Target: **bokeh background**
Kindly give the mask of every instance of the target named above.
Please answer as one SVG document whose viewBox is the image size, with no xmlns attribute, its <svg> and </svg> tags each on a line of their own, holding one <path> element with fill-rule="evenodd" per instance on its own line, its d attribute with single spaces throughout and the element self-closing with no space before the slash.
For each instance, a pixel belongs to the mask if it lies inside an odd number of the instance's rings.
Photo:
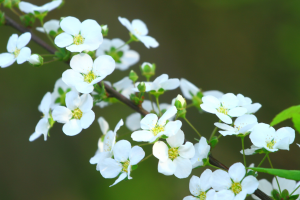
<svg viewBox="0 0 300 200">
<path fill-rule="evenodd" d="M 192 0 L 158 0 L 146 1 L 124 0 L 66 0 L 65 6 L 49 13 L 46 20 L 58 19 L 62 16 L 75 16 L 81 20 L 94 19 L 100 24 L 109 24 L 109 38 L 120 38 L 127 42 L 129 38 L 127 29 L 120 24 L 117 17 L 122 16 L 130 20 L 139 18 L 147 24 L 150 33 L 161 45 L 155 49 L 148 49 L 141 43 L 130 44 L 131 48 L 139 52 L 141 57 L 140 62 L 131 68 L 139 72 L 139 65 L 145 61 L 157 63 L 157 75 L 166 73 L 173 78 L 185 78 L 204 90 L 216 89 L 224 92 L 241 93 L 252 98 L 252 101 L 261 103 L 262 107 L 256 115 L 260 122 L 270 123 L 274 116 L 287 107 L 299 104 L 300 90 L 300 1 L 296 0 L 212 0 L 208 1 Z M 188 187 L 190 177 L 180 180 L 173 176 L 167 177 L 157 172 L 157 159 L 153 157 L 146 162 L 141 163 L 137 170 L 133 172 L 133 180 L 120 183 L 113 187 L 107 187 L 113 183 L 115 179 L 104 179 L 89 161 L 96 151 L 98 138 L 102 135 L 96 120 L 90 128 L 73 137 L 69 137 L 63 134 L 60 124 L 56 124 L 50 132 L 51 136 L 46 143 L 41 138 L 31 143 L 28 140 L 41 116 L 37 108 L 44 94 L 48 91 L 52 92 L 55 82 L 69 66 L 63 63 L 55 63 L 35 68 L 26 63 L 22 65 L 15 64 L 0 71 L 0 77 L 0 133 L 0 199 L 9 200 L 50 200 L 137 199 L 149 200 L 156 199 L 181 199 L 190 194 Z M 240 139 L 233 137 L 221 138 L 220 144 L 211 153 L 227 166 L 242 160 Z M 294 143 L 290 147 L 290 151 L 281 151 L 271 155 L 275 168 L 299 169 L 300 163 L 299 155 L 300 149 Z M 124 119 L 134 111 L 120 104 L 101 109 L 95 106 L 96 118 L 103 116 L 109 123 L 112 130 L 120 118 Z M 198 110 L 190 109 L 187 117 L 204 136 L 208 137 L 213 129 L 217 118 L 210 114 L 199 114 Z M 0 52 L 6 52 L 6 44 L 10 35 L 18 32 L 10 27 L 0 27 Z M 106 79 L 115 82 L 127 75 L 129 71 L 116 71 Z M 195 133 L 183 122 L 183 129 L 188 140 L 195 142 Z M 160 102 L 169 102 L 181 91 L 179 90 L 166 93 Z M 34 53 L 48 53 L 33 42 L 28 45 Z M 262 159 L 262 155 L 247 157 L 247 163 L 258 162 Z M 47 2 L 46 0 L 31 0 L 33 4 L 41 5 Z M 291 122 L 287 121 L 275 127 L 292 126 Z M 195 169 L 191 174 L 199 176 L 203 169 Z M 129 132 L 125 126 L 120 129 L 119 134 Z M 151 147 L 146 145 L 145 150 L 148 155 L 151 151 Z M 258 178 L 267 178 L 271 180 L 270 176 L 260 174 Z M 251 146 L 249 138 L 246 142 L 246 148 Z M 14 16 L 9 10 L 5 10 L 7 15 Z M 36 33 L 41 37 L 47 39 L 42 33 Z M 295 141 L 300 142 L 299 132 Z M 269 167 L 266 161 L 262 166 Z"/>
</svg>

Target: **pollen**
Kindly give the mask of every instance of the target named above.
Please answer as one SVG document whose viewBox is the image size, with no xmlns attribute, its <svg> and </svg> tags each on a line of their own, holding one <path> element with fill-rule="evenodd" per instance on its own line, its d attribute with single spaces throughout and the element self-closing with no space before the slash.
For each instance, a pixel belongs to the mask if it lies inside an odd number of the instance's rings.
<svg viewBox="0 0 300 200">
<path fill-rule="evenodd" d="M 13 53 L 15 58 L 17 58 L 20 53 L 20 49 L 16 48 L 14 52 Z"/>
<path fill-rule="evenodd" d="M 228 114 L 228 109 L 222 106 L 220 107 L 216 110 L 220 113 L 222 113 L 226 115 Z"/>
<path fill-rule="evenodd" d="M 239 194 L 242 190 L 242 186 L 241 183 L 237 182 L 236 183 L 232 183 L 231 188 L 231 189 L 235 195 Z"/>
<path fill-rule="evenodd" d="M 72 117 L 75 119 L 81 119 L 83 113 L 82 112 L 79 108 L 77 108 L 71 112 L 73 113 Z"/>
<path fill-rule="evenodd" d="M 173 160 L 177 157 L 178 157 L 179 153 L 177 148 L 173 147 L 174 148 L 170 148 L 168 151 L 168 154 L 170 159 Z"/>
<path fill-rule="evenodd" d="M 274 149 L 273 148 L 276 142 L 273 138 L 270 142 L 266 142 L 266 146 L 270 149 Z"/>
<path fill-rule="evenodd" d="M 78 45 L 83 44 L 84 40 L 84 38 L 79 34 L 77 35 L 75 35 L 73 39 L 73 43 L 76 45 Z"/>
<path fill-rule="evenodd" d="M 164 131 L 164 127 L 162 126 L 156 125 L 152 130 L 152 132 L 154 135 L 155 136 L 159 133 L 163 131 Z"/>
<path fill-rule="evenodd" d="M 201 191 L 199 197 L 200 200 L 206 200 L 206 192 L 205 191 Z"/>
<path fill-rule="evenodd" d="M 139 30 L 135 28 L 134 31 L 136 35 L 142 35 L 142 34 Z"/>
<path fill-rule="evenodd" d="M 127 174 L 128 172 L 128 167 L 130 163 L 130 161 L 128 160 L 123 163 L 122 164 L 122 171 L 126 172 Z"/>
<path fill-rule="evenodd" d="M 88 83 L 91 83 L 95 78 L 96 80 L 96 75 L 92 72 L 94 71 L 90 71 L 88 74 L 84 74 L 84 81 Z"/>
</svg>

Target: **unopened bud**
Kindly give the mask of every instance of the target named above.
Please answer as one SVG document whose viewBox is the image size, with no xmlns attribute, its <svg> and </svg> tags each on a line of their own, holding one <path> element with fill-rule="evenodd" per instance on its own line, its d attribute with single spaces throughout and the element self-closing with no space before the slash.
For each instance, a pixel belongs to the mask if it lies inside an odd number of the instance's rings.
<svg viewBox="0 0 300 200">
<path fill-rule="evenodd" d="M 107 36 L 108 34 L 108 30 L 109 30 L 107 25 L 101 25 L 102 30 L 102 34 L 103 36 Z"/>
<path fill-rule="evenodd" d="M 5 7 L 6 7 L 10 9 L 12 8 L 12 1 L 10 0 L 4 0 L 3 4 L 4 6 Z"/>
<path fill-rule="evenodd" d="M 186 108 L 186 100 L 181 96 L 183 95 L 178 94 L 178 95 L 175 100 L 175 105 L 177 109 L 181 109 Z"/>
<path fill-rule="evenodd" d="M 151 76 L 155 75 L 156 65 L 154 63 L 152 64 L 148 62 L 144 62 L 141 67 L 142 75 L 149 79 Z"/>
<path fill-rule="evenodd" d="M 20 0 L 12 0 L 12 6 L 14 7 L 18 7 L 18 6 L 20 2 Z"/>
<path fill-rule="evenodd" d="M 43 65 L 43 57 L 37 54 L 32 54 L 28 60 L 28 62 L 32 65 L 36 67 Z"/>
<path fill-rule="evenodd" d="M 135 73 L 132 69 L 129 74 L 129 79 L 133 81 L 135 83 L 138 79 L 138 75 L 136 73 L 136 71 Z"/>
<path fill-rule="evenodd" d="M 139 83 L 139 85 L 137 87 L 140 92 L 145 92 L 146 90 L 146 86 L 144 82 L 143 82 Z"/>
</svg>

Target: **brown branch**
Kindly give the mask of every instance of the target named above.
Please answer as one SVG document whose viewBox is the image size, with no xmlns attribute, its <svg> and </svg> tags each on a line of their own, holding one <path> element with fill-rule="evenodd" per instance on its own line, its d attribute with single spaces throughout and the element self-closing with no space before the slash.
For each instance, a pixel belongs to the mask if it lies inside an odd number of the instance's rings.
<svg viewBox="0 0 300 200">
<path fill-rule="evenodd" d="M 105 88 L 109 95 L 113 97 L 114 97 L 128 106 L 137 112 L 144 116 L 148 114 L 150 113 L 148 112 L 141 107 L 140 107 L 136 105 L 129 99 L 124 96 L 115 90 L 110 86 L 104 83 Z M 7 16 L 5 14 L 5 20 L 6 20 L 5 24 L 11 26 L 19 31 L 23 33 L 26 32 L 31 32 L 30 30 L 26 28 L 25 28 Z M 50 52 L 50 53 L 54 54 L 56 50 L 41 39 L 37 36 L 35 34 L 31 33 L 32 35 L 32 40 Z M 210 154 L 209 159 L 210 163 L 215 166 L 225 170 L 227 171 L 229 169 L 226 166 L 212 156 Z M 254 194 L 263 200 L 273 200 L 263 192 L 261 190 L 257 189 Z M 102 84 L 100 83 L 99 83 L 97 84 Z"/>
</svg>

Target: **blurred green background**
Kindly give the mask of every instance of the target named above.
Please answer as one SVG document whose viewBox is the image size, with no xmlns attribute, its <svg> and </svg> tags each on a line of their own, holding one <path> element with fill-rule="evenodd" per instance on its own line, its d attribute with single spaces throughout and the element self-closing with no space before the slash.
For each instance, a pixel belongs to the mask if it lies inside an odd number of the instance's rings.
<svg viewBox="0 0 300 200">
<path fill-rule="evenodd" d="M 130 44 L 131 48 L 139 52 L 141 57 L 140 62 L 131 68 L 139 72 L 138 65 L 145 61 L 157 63 L 157 75 L 168 73 L 171 78 L 185 78 L 204 90 L 216 89 L 225 92 L 240 93 L 263 105 L 256 115 L 260 122 L 270 123 L 274 116 L 287 107 L 299 104 L 300 92 L 300 0 L 212 0 L 208 1 L 192 0 L 158 0 L 146 1 L 124 0 L 66 0 L 65 6 L 60 9 L 50 12 L 46 20 L 58 19 L 62 16 L 75 16 L 81 20 L 94 19 L 100 24 L 109 24 L 109 39 L 119 37 L 125 41 L 129 39 L 127 29 L 120 24 L 117 17 L 122 16 L 130 20 L 139 18 L 147 24 L 150 33 L 160 44 L 159 48 L 149 50 L 141 43 Z M 32 143 L 28 141 L 41 115 L 37 108 L 44 94 L 48 91 L 52 92 L 55 82 L 69 66 L 63 63 L 57 63 L 46 65 L 40 68 L 35 68 L 26 63 L 22 65 L 15 64 L 5 69 L 0 69 L 0 82 L 1 88 L 0 105 L 0 199 L 9 200 L 63 200 L 107 199 L 111 200 L 128 199 L 141 199 L 145 200 L 160 199 L 182 199 L 189 194 L 189 178 L 180 180 L 173 176 L 167 177 L 157 172 L 158 159 L 152 158 L 140 164 L 138 169 L 132 173 L 133 180 L 120 183 L 113 187 L 109 188 L 115 179 L 104 179 L 89 161 L 97 149 L 97 141 L 101 134 L 98 123 L 95 121 L 90 128 L 73 137 L 69 137 L 63 134 L 59 123 L 50 132 L 51 136 L 46 143 L 40 138 Z M 220 143 L 212 153 L 215 157 L 228 166 L 242 160 L 240 139 L 233 137 L 221 138 Z M 300 149 L 294 143 L 290 147 L 290 151 L 281 151 L 271 155 L 275 168 L 299 169 L 300 163 L 299 155 Z M 218 118 L 210 114 L 201 114 L 196 110 L 190 109 L 186 117 L 208 138 Z M 125 118 L 134 111 L 119 104 L 102 109 L 95 107 L 96 117 L 104 116 L 112 129 L 121 118 Z M 6 46 L 9 36 L 14 33 L 19 33 L 10 27 L 0 27 L 0 52 L 6 52 Z M 106 79 L 115 82 L 126 76 L 128 72 L 116 71 Z M 188 140 L 195 142 L 193 138 L 198 136 L 183 122 L 183 129 Z M 161 102 L 170 102 L 181 90 L 166 93 Z M 33 53 L 48 53 L 32 41 L 29 45 Z M 247 163 L 258 162 L 262 159 L 262 155 L 247 157 Z M 42 0 L 31 0 L 33 4 L 42 5 L 48 1 Z M 195 169 L 191 174 L 199 176 L 203 169 Z M 276 127 L 291 126 L 291 122 L 285 122 Z M 119 134 L 129 132 L 125 126 L 120 129 Z M 151 151 L 151 147 L 146 145 L 145 150 L 148 155 Z M 7 15 L 14 16 L 9 10 L 5 10 Z M 246 147 L 250 147 L 251 143 L 247 138 Z M 295 141 L 300 143 L 299 132 Z M 36 33 L 41 37 L 47 39 L 42 33 Z M 271 180 L 269 176 L 259 175 L 259 178 L 267 177 Z M 266 161 L 262 166 L 269 167 Z"/>
</svg>

